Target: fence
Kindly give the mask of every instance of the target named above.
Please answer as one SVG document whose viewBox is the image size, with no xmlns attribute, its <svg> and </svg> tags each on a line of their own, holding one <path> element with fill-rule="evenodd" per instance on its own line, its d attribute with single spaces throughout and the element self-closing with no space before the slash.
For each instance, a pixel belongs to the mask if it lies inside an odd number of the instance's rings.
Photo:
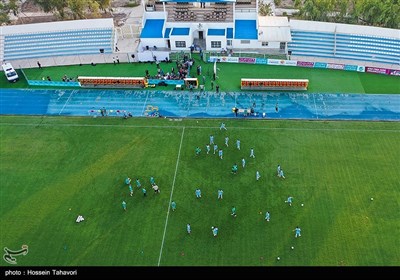
<svg viewBox="0 0 400 280">
<path fill-rule="evenodd" d="M 122 52 L 118 52 L 118 54 L 107 54 L 85 55 L 64 56 L 54 57 L 49 57 L 37 59 L 12 60 L 13 65 L 18 65 L 20 69 L 27 68 L 33 68 L 38 67 L 37 62 L 40 61 L 42 67 L 56 66 L 88 64 L 95 63 L 93 64 L 112 63 L 117 59 L 121 62 L 130 63 L 135 61 L 132 56 L 133 52 L 132 53 Z"/>
<path fill-rule="evenodd" d="M 220 56 L 239 57 L 253 58 L 274 59 L 282 59 L 286 60 L 287 58 L 286 54 L 270 54 L 251 52 L 247 52 L 235 51 L 229 55 L 228 53 L 214 52 L 205 52 L 205 54 L 203 57 L 204 61 L 207 62 L 209 57 L 214 56 Z"/>
</svg>

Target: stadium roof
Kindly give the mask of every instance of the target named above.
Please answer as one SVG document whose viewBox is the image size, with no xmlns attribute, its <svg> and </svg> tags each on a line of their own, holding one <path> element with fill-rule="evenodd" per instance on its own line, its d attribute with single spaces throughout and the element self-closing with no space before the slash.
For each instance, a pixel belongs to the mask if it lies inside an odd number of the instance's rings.
<svg viewBox="0 0 400 280">
<path fill-rule="evenodd" d="M 107 18 L 103 19 L 91 19 L 81 20 L 61 21 L 27 24 L 20 25 L 2 26 L 0 28 L 0 34 L 5 36 L 7 35 L 18 34 L 35 33 L 46 32 L 65 31 L 72 30 L 93 29 L 111 29 L 114 27 L 113 18 Z"/>
<path fill-rule="evenodd" d="M 400 29 L 393 29 L 378 27 L 357 25 L 323 22 L 312 21 L 296 20 L 290 20 L 290 26 L 292 30 L 297 30 L 319 32 L 326 32 L 333 33 L 335 32 L 341 34 L 353 34 L 374 36 L 381 37 L 388 37 L 397 39 L 400 38 Z"/>
<path fill-rule="evenodd" d="M 291 42 L 291 35 L 289 22 L 287 17 L 267 16 L 259 17 L 258 24 L 258 37 L 259 41 L 268 42 Z"/>
</svg>

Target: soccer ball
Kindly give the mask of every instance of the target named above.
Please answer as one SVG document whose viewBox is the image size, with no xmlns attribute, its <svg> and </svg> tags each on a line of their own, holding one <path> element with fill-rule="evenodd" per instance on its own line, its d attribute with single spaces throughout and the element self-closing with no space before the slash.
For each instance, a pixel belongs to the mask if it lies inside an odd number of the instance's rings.
<svg viewBox="0 0 400 280">
<path fill-rule="evenodd" d="M 370 200 L 373 201 L 373 198 L 371 196 Z"/>
<path fill-rule="evenodd" d="M 280 259 L 279 255 L 277 258 L 278 262 Z"/>
<path fill-rule="evenodd" d="M 301 204 L 302 208 L 304 205 L 305 204 Z"/>
<path fill-rule="evenodd" d="M 214 228 L 212 225 L 211 229 L 213 230 Z"/>
<path fill-rule="evenodd" d="M 259 214 L 261 215 L 262 213 L 260 210 Z"/>
<path fill-rule="evenodd" d="M 293 250 L 294 248 L 292 245 L 291 249 Z"/>
</svg>

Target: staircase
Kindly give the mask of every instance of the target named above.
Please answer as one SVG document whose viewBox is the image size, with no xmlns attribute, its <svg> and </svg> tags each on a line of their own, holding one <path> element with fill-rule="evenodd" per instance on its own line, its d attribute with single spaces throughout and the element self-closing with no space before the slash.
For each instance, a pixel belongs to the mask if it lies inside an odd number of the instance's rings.
<svg viewBox="0 0 400 280">
<path fill-rule="evenodd" d="M 196 47 L 197 46 L 201 47 L 202 50 L 205 50 L 206 48 L 206 40 L 204 39 L 194 39 L 193 43 Z"/>
</svg>

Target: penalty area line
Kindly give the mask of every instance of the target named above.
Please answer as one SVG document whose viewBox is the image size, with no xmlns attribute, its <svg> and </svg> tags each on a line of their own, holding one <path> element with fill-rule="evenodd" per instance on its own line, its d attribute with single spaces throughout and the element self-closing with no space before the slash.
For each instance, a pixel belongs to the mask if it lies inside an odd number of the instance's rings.
<svg viewBox="0 0 400 280">
<path fill-rule="evenodd" d="M 185 127 L 183 127 L 179 149 L 176 164 L 175 171 L 173 179 L 172 187 L 169 200 L 167 213 L 166 218 L 163 235 L 158 262 L 158 265 L 156 266 L 160 266 L 161 259 L 162 255 L 165 238 L 168 221 L 169 217 L 170 209 L 170 205 L 172 201 L 172 199 L 175 183 L 178 167 L 180 158 L 181 148 L 182 146 L 185 129 Z"/>
</svg>

